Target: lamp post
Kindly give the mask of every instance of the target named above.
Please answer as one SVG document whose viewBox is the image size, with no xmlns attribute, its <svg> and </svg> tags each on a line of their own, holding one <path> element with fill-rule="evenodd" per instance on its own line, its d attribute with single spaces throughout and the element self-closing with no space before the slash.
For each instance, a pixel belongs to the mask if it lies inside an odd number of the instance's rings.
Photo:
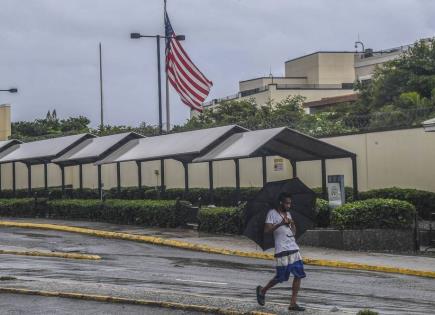
<svg viewBox="0 0 435 315">
<path fill-rule="evenodd" d="M 17 93 L 18 91 L 18 89 L 16 88 L 11 88 L 9 89 L 0 89 L 1 93 L 2 92 Z"/>
<path fill-rule="evenodd" d="M 131 33 L 130 36 L 131 39 L 150 38 L 154 38 L 156 39 L 157 47 L 157 58 L 158 92 L 158 99 L 159 121 L 159 133 L 161 136 L 162 132 L 163 125 L 162 118 L 162 106 L 161 85 L 161 73 L 160 50 L 160 41 L 161 39 L 165 39 L 174 38 L 180 41 L 185 40 L 185 36 L 183 35 L 179 35 L 172 37 L 173 36 L 153 35 L 143 35 L 139 33 Z"/>
</svg>

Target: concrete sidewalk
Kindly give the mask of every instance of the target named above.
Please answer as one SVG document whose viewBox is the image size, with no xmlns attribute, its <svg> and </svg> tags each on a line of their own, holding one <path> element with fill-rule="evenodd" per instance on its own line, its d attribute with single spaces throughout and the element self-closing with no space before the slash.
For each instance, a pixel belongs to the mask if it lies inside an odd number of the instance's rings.
<svg viewBox="0 0 435 315">
<path fill-rule="evenodd" d="M 170 240 L 178 240 L 191 243 L 232 250 L 237 250 L 247 252 L 263 252 L 256 244 L 243 236 L 225 235 L 217 235 L 204 233 L 200 233 L 195 230 L 177 228 L 176 229 L 149 228 L 127 225 L 117 225 L 108 223 L 81 221 L 23 218 L 1 218 L 1 220 L 10 221 L 63 225 L 100 230 L 118 232 L 141 235 L 152 236 Z M 302 256 L 308 258 L 370 265 L 435 272 L 435 256 L 419 254 L 413 255 L 404 255 L 384 253 L 345 251 L 340 250 L 321 248 L 302 246 L 301 250 Z"/>
</svg>

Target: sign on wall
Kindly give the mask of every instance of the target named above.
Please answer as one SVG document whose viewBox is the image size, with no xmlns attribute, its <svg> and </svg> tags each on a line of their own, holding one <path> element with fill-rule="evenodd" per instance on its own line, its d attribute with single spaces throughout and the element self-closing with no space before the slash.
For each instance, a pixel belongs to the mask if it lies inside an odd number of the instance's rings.
<svg viewBox="0 0 435 315">
<path fill-rule="evenodd" d="M 344 180 L 344 175 L 329 175 L 327 184 L 329 205 L 333 208 L 343 205 L 345 202 Z"/>
<path fill-rule="evenodd" d="M 283 171 L 284 169 L 284 159 L 280 158 L 276 158 L 275 157 L 274 162 L 273 166 L 274 164 L 273 170 L 276 171 Z"/>
</svg>

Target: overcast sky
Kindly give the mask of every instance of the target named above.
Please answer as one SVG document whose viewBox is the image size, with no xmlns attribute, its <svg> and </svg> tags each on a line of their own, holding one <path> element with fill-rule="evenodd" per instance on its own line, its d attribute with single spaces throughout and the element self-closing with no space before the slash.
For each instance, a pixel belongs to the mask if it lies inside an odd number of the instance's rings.
<svg viewBox="0 0 435 315">
<path fill-rule="evenodd" d="M 152 124 L 157 124 L 156 44 L 152 39 L 130 40 L 129 34 L 136 31 L 145 34 L 163 33 L 163 0 L 0 0 L 0 89 L 14 87 L 20 89 L 18 94 L 0 93 L 0 103 L 10 103 L 12 107 L 12 121 L 31 120 L 44 116 L 49 109 L 56 109 L 59 117 L 84 115 L 90 118 L 94 127 L 99 124 L 99 87 L 98 42 L 103 44 L 105 123 L 137 126 L 142 121 Z M 270 67 L 274 75 L 283 75 L 286 60 L 319 50 L 353 50 L 358 33 L 366 48 L 383 49 L 411 43 L 418 39 L 435 35 L 435 1 L 428 0 L 182 0 L 168 0 L 168 10 L 175 33 L 187 35 L 184 46 L 195 63 L 214 84 L 209 99 L 221 97 L 238 92 L 238 80 L 268 75 Z M 172 123 L 182 124 L 189 116 L 189 111 L 172 91 L 171 96 Z"/>
</svg>

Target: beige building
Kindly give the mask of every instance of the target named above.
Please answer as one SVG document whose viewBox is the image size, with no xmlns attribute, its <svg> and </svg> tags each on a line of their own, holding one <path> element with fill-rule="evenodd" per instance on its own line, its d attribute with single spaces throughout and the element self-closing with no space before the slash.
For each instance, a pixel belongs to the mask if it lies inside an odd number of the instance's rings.
<svg viewBox="0 0 435 315">
<path fill-rule="evenodd" d="M 10 105 L 6 104 L 2 104 L 4 105 L 0 105 L 0 141 L 7 140 L 11 135 L 11 112 Z"/>
<path fill-rule="evenodd" d="M 304 96 L 306 102 L 315 102 L 326 99 L 354 94 L 353 85 L 356 80 L 361 81 L 370 80 L 376 67 L 380 67 L 385 62 L 396 59 L 413 45 L 407 45 L 389 49 L 377 51 L 366 49 L 362 52 L 336 51 L 320 51 L 293 59 L 285 62 L 285 77 L 260 77 L 239 82 L 239 91 L 235 94 L 221 98 L 212 100 L 203 104 L 205 108 L 212 108 L 218 106 L 221 102 L 229 100 L 244 100 L 252 98 L 261 106 L 271 101 L 278 102 L 289 96 L 296 95 Z M 306 112 L 310 113 L 310 106 L 305 106 Z M 197 112 L 192 111 L 190 115 L 196 115 Z M 313 103 L 316 107 L 321 106 L 317 103 Z"/>
<path fill-rule="evenodd" d="M 220 102 L 227 100 L 243 100 L 254 98 L 257 104 L 262 105 L 266 104 L 271 101 L 278 102 L 292 95 L 300 95 L 304 97 L 306 101 L 315 101 L 327 97 L 346 95 L 353 92 L 353 82 L 355 81 L 354 62 L 354 52 L 318 52 L 294 59 L 285 62 L 285 77 L 262 77 L 239 82 L 239 91 L 237 94 L 214 100 L 203 104 L 207 108 L 212 108 L 219 105 Z"/>
</svg>

